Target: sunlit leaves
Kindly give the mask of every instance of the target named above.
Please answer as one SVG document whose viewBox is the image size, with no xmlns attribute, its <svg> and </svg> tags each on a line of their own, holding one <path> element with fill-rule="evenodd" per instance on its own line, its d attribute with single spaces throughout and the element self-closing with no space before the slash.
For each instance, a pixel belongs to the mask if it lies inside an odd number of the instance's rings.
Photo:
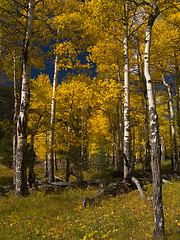
<svg viewBox="0 0 180 240">
<path fill-rule="evenodd" d="M 37 79 L 33 79 L 31 85 L 31 98 L 30 105 L 29 124 L 29 128 L 36 133 L 36 132 L 43 131 L 47 130 L 48 120 L 50 116 L 50 107 L 52 90 L 52 86 L 50 83 L 49 77 L 46 75 L 41 74 Z"/>
</svg>

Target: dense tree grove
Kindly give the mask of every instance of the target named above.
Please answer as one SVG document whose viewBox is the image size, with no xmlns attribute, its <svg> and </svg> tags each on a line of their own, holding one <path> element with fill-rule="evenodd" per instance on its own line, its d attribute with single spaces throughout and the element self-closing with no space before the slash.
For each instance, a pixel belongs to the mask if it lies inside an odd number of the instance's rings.
<svg viewBox="0 0 180 240">
<path fill-rule="evenodd" d="M 35 158 L 44 161 L 46 181 L 53 182 L 58 161 L 65 171 L 67 182 L 72 173 L 83 179 L 83 172 L 95 166 L 99 171 L 103 171 L 110 167 L 124 173 L 124 182 L 128 181 L 129 175 L 133 173 L 134 165 L 138 162 L 142 162 L 142 166 L 145 171 L 153 171 L 153 200 L 155 224 L 155 237 L 162 237 L 164 233 L 164 225 L 161 184 L 161 162 L 171 158 L 172 170 L 176 172 L 180 171 L 180 118 L 179 99 L 180 91 L 179 68 L 179 42 L 180 10 L 179 1 L 173 0 L 87 0 L 83 1 L 71 0 L 30 0 L 24 1 L 2 0 L 0 4 L 0 55 L 1 87 L 8 81 L 14 82 L 14 124 L 7 123 L 1 116 L 0 128 L 1 148 L 6 146 L 3 140 L 7 142 L 10 134 L 7 124 L 11 125 L 13 136 L 13 150 L 10 155 L 12 159 L 11 163 L 14 169 L 14 181 L 16 197 L 29 195 L 27 182 L 32 186 L 36 177 L 34 171 Z M 42 72 L 35 79 L 30 78 L 32 69 L 37 69 Z M 54 71 L 54 78 L 42 73 L 44 68 Z M 27 181 L 27 168 L 29 168 L 29 180 Z M 5 101 L 2 96 L 1 102 Z"/>
</svg>

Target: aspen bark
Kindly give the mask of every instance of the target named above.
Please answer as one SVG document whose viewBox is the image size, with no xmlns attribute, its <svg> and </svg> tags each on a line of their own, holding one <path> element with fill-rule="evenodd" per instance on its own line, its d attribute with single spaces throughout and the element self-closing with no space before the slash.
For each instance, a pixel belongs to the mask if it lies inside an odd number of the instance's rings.
<svg viewBox="0 0 180 240">
<path fill-rule="evenodd" d="M 53 154 L 54 164 L 54 171 L 58 171 L 57 158 L 56 152 L 55 150 Z"/>
<path fill-rule="evenodd" d="M 114 168 L 115 165 L 116 169 L 117 171 L 117 163 L 118 159 L 117 158 L 118 156 L 116 152 L 116 148 L 115 133 L 113 125 L 111 128 L 112 129 L 111 133 L 112 131 L 112 158 L 111 163 Z M 118 138 L 117 140 L 117 145 L 118 143 Z"/>
<path fill-rule="evenodd" d="M 47 133 L 45 133 L 45 142 L 46 148 L 45 153 L 44 168 L 44 176 L 47 180 L 48 174 L 48 164 L 47 166 L 48 160 L 47 146 L 48 144 L 47 137 Z"/>
<path fill-rule="evenodd" d="M 118 95 L 117 112 L 117 155 L 116 153 L 117 162 L 116 167 L 118 171 L 120 171 L 119 170 L 123 172 L 123 168 L 124 164 L 123 159 L 123 108 L 121 93 L 120 91 Z M 119 65 L 117 64 L 118 82 L 119 83 L 121 83 L 121 81 Z"/>
<path fill-rule="evenodd" d="M 138 146 L 139 150 L 139 161 L 142 162 L 142 144 L 141 146 L 142 138 L 142 132 L 140 124 L 138 124 L 138 132 L 139 144 L 139 148 Z"/>
<path fill-rule="evenodd" d="M 67 143 L 68 149 L 66 163 L 66 182 L 69 182 L 70 174 L 70 138 L 69 140 L 70 136 L 71 126 L 70 127 L 71 123 L 70 121 L 71 119 L 72 109 L 73 105 L 73 101 L 72 100 L 69 111 L 68 124 L 67 128 L 68 136 Z"/>
<path fill-rule="evenodd" d="M 35 182 L 36 176 L 35 172 L 34 171 L 35 158 L 34 145 L 34 134 L 31 134 L 31 139 L 30 152 L 30 156 L 27 156 L 30 158 L 28 159 L 29 165 L 28 163 L 29 167 L 29 184 L 30 188 L 32 187 Z"/>
<path fill-rule="evenodd" d="M 55 117 L 55 113 L 56 103 L 55 96 L 57 85 L 58 70 L 57 65 L 58 57 L 56 53 L 55 62 L 54 71 L 53 86 L 53 90 L 51 106 L 51 112 L 50 127 L 49 144 L 48 162 L 48 176 L 47 178 L 49 182 L 54 182 L 54 164 L 53 151 L 54 139 L 54 135 Z"/>
<path fill-rule="evenodd" d="M 124 179 L 125 181 L 130 172 L 129 163 L 130 165 L 130 149 L 131 151 L 130 142 L 130 104 L 129 85 L 129 62 L 128 35 L 128 5 L 126 1 L 126 0 L 124 2 L 124 43 L 123 41 L 124 47 Z"/>
<path fill-rule="evenodd" d="M 176 113 L 177 125 L 177 129 L 178 142 L 177 144 L 178 148 L 177 152 L 178 151 L 177 157 L 178 165 L 178 169 L 177 169 L 180 173 L 180 77 L 179 66 L 176 52 L 174 52 L 175 62 L 175 79 L 176 95 Z"/>
<path fill-rule="evenodd" d="M 17 89 L 16 72 L 16 54 L 14 50 L 14 69 L 13 73 L 14 85 L 14 115 L 13 119 L 14 123 L 13 136 L 13 171 L 14 169 L 13 176 L 13 183 L 15 186 L 16 182 L 16 168 L 15 170 L 16 164 L 16 156 L 17 140 L 17 121 L 18 113 L 17 96 Z"/>
<path fill-rule="evenodd" d="M 149 16 L 149 20 L 145 30 L 145 59 L 144 72 L 146 80 L 148 100 L 149 104 L 150 131 L 151 141 L 151 161 L 152 165 L 153 185 L 153 199 L 154 219 L 155 225 L 154 234 L 155 238 L 159 239 L 163 237 L 165 232 L 164 227 L 164 217 L 163 213 L 162 194 L 161 170 L 161 159 L 160 144 L 158 124 L 158 117 L 157 115 L 155 101 L 153 93 L 152 81 L 150 73 L 150 47 L 151 39 L 152 27 L 156 18 L 159 14 L 159 10 L 155 2 L 152 6 L 154 8 L 154 12 Z"/>
<path fill-rule="evenodd" d="M 27 170 L 27 158 L 26 160 L 27 154 L 27 124 L 29 111 L 30 89 L 30 79 L 31 67 L 30 62 L 31 64 L 32 39 L 32 33 L 34 17 L 34 11 L 35 1 L 33 0 L 29 0 L 28 3 L 28 11 L 27 16 L 26 29 L 24 43 L 22 61 L 22 76 L 21 97 L 19 114 L 17 122 L 17 139 L 16 162 L 15 171 L 16 175 L 15 194 L 16 197 L 29 195 L 28 194 L 27 179 L 26 168 Z"/>
<path fill-rule="evenodd" d="M 171 132 L 172 146 L 171 144 L 172 148 L 172 168 L 174 171 L 178 171 L 178 166 L 177 151 L 176 136 L 175 127 L 174 112 L 172 98 L 171 88 L 169 84 L 166 82 L 164 74 L 162 74 L 162 81 L 167 91 L 168 97 L 169 110 L 170 122 Z"/>
<path fill-rule="evenodd" d="M 144 91 L 144 98 L 145 114 L 145 123 L 144 127 L 145 137 L 145 155 L 144 160 L 143 167 L 145 171 L 150 171 L 151 169 L 151 164 L 150 166 L 151 160 L 150 149 L 149 132 L 149 125 L 148 116 L 149 118 L 148 109 L 147 99 L 147 95 Z"/>
<path fill-rule="evenodd" d="M 133 125 L 132 128 L 132 135 L 131 133 L 132 139 L 132 152 L 131 156 L 132 154 L 131 158 L 132 162 L 131 160 L 131 166 L 132 172 L 134 170 L 135 160 L 135 125 Z"/>
<path fill-rule="evenodd" d="M 139 78 L 141 85 L 143 93 L 144 106 L 145 112 L 144 128 L 145 138 L 145 154 L 143 163 L 143 167 L 145 171 L 150 171 L 151 169 L 150 163 L 151 163 L 150 149 L 149 136 L 149 124 L 148 117 L 149 119 L 148 111 L 147 94 L 146 84 L 144 80 L 144 70 L 141 55 L 139 49 L 140 49 L 139 40 L 138 38 L 138 60 L 140 60 L 142 65 L 138 64 L 138 72 Z"/>
</svg>

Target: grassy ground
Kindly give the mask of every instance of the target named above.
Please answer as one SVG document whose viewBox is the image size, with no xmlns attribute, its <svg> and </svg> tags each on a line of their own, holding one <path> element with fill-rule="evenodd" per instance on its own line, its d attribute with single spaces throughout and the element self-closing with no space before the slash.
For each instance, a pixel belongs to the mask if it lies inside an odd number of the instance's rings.
<svg viewBox="0 0 180 240">
<path fill-rule="evenodd" d="M 149 239 L 153 239 L 153 231 L 154 225 L 152 207 L 152 202 L 148 200 L 143 201 L 137 191 L 135 191 L 115 197 L 110 197 L 103 200 L 100 205 L 94 205 L 83 209 L 82 204 L 84 196 L 91 196 L 95 194 L 97 190 L 96 188 L 90 189 L 70 189 L 46 193 L 44 190 L 31 192 L 30 197 L 15 199 L 13 192 L 5 197 L 0 197 L 0 240 L 6 240 L 11 239 L 16 240 L 25 239 L 23 240 L 34 239 L 54 239 L 73 240 L 77 239 L 88 240 L 96 239 L 119 240 L 135 239 L 140 240 Z M 180 186 L 178 181 L 173 180 L 171 185 L 163 184 L 163 197 L 165 221 L 166 235 L 167 240 L 180 240 Z M 12 180 L 12 171 L 0 165 L 0 185 L 8 185 Z M 152 196 L 152 187 L 149 183 L 144 189 L 147 198 Z"/>
</svg>

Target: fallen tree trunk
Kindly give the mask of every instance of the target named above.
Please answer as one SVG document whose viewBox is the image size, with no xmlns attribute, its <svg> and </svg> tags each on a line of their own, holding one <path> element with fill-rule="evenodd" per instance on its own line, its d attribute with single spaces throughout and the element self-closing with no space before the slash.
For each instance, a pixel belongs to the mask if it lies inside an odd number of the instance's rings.
<svg viewBox="0 0 180 240">
<path fill-rule="evenodd" d="M 98 203 L 104 198 L 104 197 L 112 195 L 115 196 L 118 194 L 120 194 L 128 192 L 130 189 L 129 190 L 129 186 L 128 184 L 124 184 L 124 182 L 117 182 L 112 184 L 111 184 L 108 186 L 106 186 L 98 190 L 96 195 L 92 197 L 85 197 L 83 201 L 83 207 L 85 207 L 85 209 L 88 204 L 90 205 L 96 201 L 97 199 Z"/>
<path fill-rule="evenodd" d="M 117 181 L 117 182 L 104 187 L 98 190 L 96 195 L 92 197 L 85 197 L 82 204 L 86 209 L 87 205 L 90 205 L 96 201 L 99 203 L 104 197 L 113 195 L 114 196 L 118 194 L 121 194 L 126 193 L 132 190 L 133 189 L 135 189 L 135 186 L 137 187 L 140 194 L 143 200 L 145 199 L 145 194 L 144 194 L 139 182 L 135 177 L 133 177 L 129 179 L 129 182 L 125 182 L 123 181 L 121 182 Z M 133 182 L 135 185 L 134 187 Z"/>
<path fill-rule="evenodd" d="M 52 190 L 54 188 L 58 189 L 70 187 L 84 187 L 99 186 L 103 186 L 103 187 L 108 185 L 112 183 L 114 183 L 118 181 L 120 181 L 123 179 L 117 178 L 102 179 L 92 180 L 83 181 L 65 182 L 52 182 L 44 181 L 40 178 L 36 178 L 35 184 L 34 184 L 33 188 L 30 189 L 33 190 L 37 188 L 39 186 L 40 188 L 44 188 Z"/>
<path fill-rule="evenodd" d="M 134 177 L 131 178 L 131 179 L 135 184 L 136 185 L 139 192 L 143 200 L 145 199 L 145 195 L 138 180 Z"/>
<path fill-rule="evenodd" d="M 0 196 L 6 196 L 4 195 L 10 191 L 15 189 L 15 186 L 14 185 L 6 186 L 1 186 L 0 184 Z"/>
</svg>

